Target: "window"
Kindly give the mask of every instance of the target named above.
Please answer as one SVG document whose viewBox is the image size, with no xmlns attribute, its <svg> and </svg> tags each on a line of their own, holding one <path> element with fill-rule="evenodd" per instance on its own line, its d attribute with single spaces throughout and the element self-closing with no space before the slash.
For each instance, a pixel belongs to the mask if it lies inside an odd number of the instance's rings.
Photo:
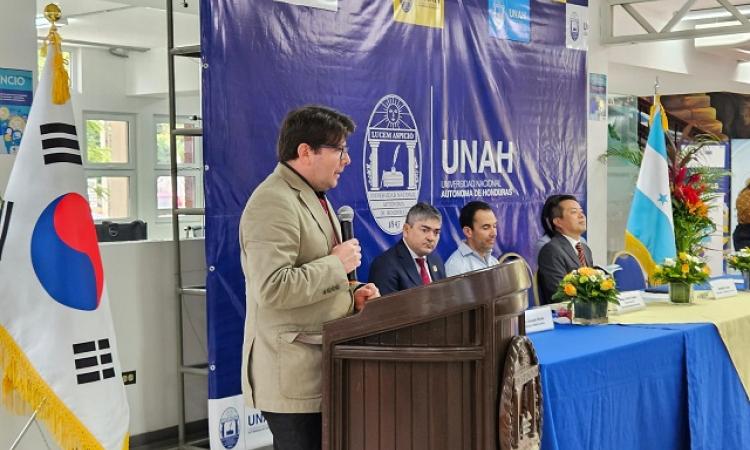
<svg viewBox="0 0 750 450">
<path fill-rule="evenodd" d="M 196 202 L 197 196 L 197 176 L 193 175 L 186 176 L 179 174 L 177 178 L 178 208 L 193 208 L 198 207 Z M 162 210 L 168 210 L 172 208 L 172 192 L 171 177 L 168 175 L 159 175 L 156 180 L 157 188 L 157 209 Z"/>
<path fill-rule="evenodd" d="M 121 176 L 87 176 L 87 190 L 89 202 L 94 220 L 111 219 L 120 219 L 129 217 L 129 178 Z"/>
<path fill-rule="evenodd" d="M 177 158 L 178 166 L 194 167 L 197 161 L 196 156 L 196 149 L 199 144 L 199 138 L 191 136 L 178 136 L 176 140 L 177 148 Z M 170 162 L 169 145 L 169 124 L 166 118 L 160 118 L 156 124 L 157 146 L 157 165 L 169 166 Z M 177 124 L 177 128 L 183 128 L 190 129 L 199 127 L 191 122 L 186 122 L 187 119 L 179 118 Z"/>
<path fill-rule="evenodd" d="M 84 113 L 85 133 L 83 158 L 87 182 L 87 192 L 90 206 L 95 220 L 133 220 L 136 216 L 137 210 L 134 200 L 136 198 L 135 185 L 136 176 L 135 171 L 133 141 L 134 143 L 134 117 L 129 115 L 101 113 Z"/>
<path fill-rule="evenodd" d="M 90 119 L 86 121 L 86 158 L 90 163 L 99 164 L 127 164 L 129 161 L 129 124 L 127 120 L 102 120 Z"/>
<path fill-rule="evenodd" d="M 176 136 L 176 152 L 178 168 L 177 187 L 177 202 L 179 208 L 198 208 L 203 206 L 203 195 L 201 136 Z M 172 206 L 172 189 L 170 173 L 170 164 L 169 141 L 170 135 L 168 117 L 158 115 L 155 120 L 156 150 L 156 200 L 157 216 L 161 220 L 169 220 Z M 200 123 L 187 117 L 179 116 L 176 124 L 177 128 L 200 128 Z M 201 217 L 188 217 L 181 220 L 201 222 Z"/>
</svg>

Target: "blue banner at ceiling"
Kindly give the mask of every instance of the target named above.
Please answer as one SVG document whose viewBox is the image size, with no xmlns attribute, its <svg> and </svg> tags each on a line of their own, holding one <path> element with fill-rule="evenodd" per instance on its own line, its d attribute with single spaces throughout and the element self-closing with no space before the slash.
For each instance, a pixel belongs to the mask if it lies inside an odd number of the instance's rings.
<svg viewBox="0 0 750 450">
<path fill-rule="evenodd" d="M 323 104 L 349 114 L 358 125 L 348 141 L 352 162 L 328 196 L 336 208 L 348 203 L 355 209 L 355 234 L 362 243 L 364 259 L 358 277 L 365 280 L 372 259 L 399 239 L 406 211 L 418 201 L 428 201 L 444 214 L 444 230 L 437 250 L 446 260 L 463 236 L 458 223 L 458 211 L 468 201 L 481 198 L 492 205 L 499 219 L 497 252 L 515 251 L 534 262 L 533 245 L 541 233 L 539 211 L 548 194 L 567 192 L 585 200 L 586 172 L 586 53 L 566 46 L 566 7 L 585 7 L 551 1 L 444 0 L 340 1 L 336 12 L 278 1 L 251 2 L 216 0 L 201 3 L 202 47 L 206 68 L 203 72 L 206 232 L 209 339 L 209 398 L 219 398 L 239 394 L 245 303 L 244 281 L 239 260 L 238 231 L 239 217 L 253 189 L 271 172 L 276 162 L 275 146 L 280 123 L 290 109 L 306 104 Z M 580 48 L 580 24 L 576 21 L 574 40 Z"/>
</svg>

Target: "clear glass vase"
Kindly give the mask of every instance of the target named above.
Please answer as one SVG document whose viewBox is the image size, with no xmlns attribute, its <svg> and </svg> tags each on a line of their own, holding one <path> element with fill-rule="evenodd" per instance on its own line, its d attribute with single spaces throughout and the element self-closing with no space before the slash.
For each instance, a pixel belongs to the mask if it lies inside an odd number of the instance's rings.
<svg viewBox="0 0 750 450">
<path fill-rule="evenodd" d="M 671 303 L 678 304 L 688 304 L 692 303 L 693 299 L 693 285 L 688 283 L 677 282 L 669 283 L 669 299 Z"/>
<path fill-rule="evenodd" d="M 608 303 L 600 301 L 593 302 L 575 299 L 573 302 L 573 323 L 581 325 L 591 325 L 608 323 Z"/>
</svg>

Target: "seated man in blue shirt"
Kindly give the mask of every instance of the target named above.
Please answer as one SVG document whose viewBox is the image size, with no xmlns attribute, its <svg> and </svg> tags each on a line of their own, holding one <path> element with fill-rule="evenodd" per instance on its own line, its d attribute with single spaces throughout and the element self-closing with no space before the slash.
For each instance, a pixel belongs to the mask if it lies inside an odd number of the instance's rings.
<svg viewBox="0 0 750 450">
<path fill-rule="evenodd" d="M 480 201 L 471 201 L 460 210 L 459 223 L 467 240 L 460 242 L 458 249 L 450 256 L 445 265 L 447 276 L 453 276 L 480 269 L 489 267 L 498 263 L 498 259 L 493 257 L 491 253 L 495 245 L 497 236 L 497 219 L 492 209 L 487 203 Z"/>
</svg>

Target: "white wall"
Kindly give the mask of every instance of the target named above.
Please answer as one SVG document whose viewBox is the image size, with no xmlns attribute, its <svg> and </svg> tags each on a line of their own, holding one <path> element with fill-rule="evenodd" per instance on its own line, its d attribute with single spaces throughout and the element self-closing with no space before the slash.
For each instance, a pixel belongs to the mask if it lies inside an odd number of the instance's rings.
<svg viewBox="0 0 750 450">
<path fill-rule="evenodd" d="M 177 424 L 178 361 L 177 354 L 177 300 L 175 295 L 176 273 L 173 241 L 142 241 L 125 243 L 109 243 L 100 245 L 117 337 L 123 371 L 136 370 L 137 384 L 126 386 L 127 397 L 131 410 L 130 432 L 134 435 L 170 427 Z M 184 322 L 183 326 L 186 364 L 207 362 L 207 347 L 205 317 L 205 302 L 203 298 L 185 298 Z M 182 242 L 182 272 L 185 285 L 205 284 L 204 242 L 201 238 Z M 207 417 L 207 377 L 190 377 L 187 400 L 188 422 Z"/>
<path fill-rule="evenodd" d="M 34 27 L 34 17 L 36 13 L 35 2 L 27 1 L 23 2 L 13 2 L 12 8 L 9 4 L 3 6 L 2 20 L 0 20 L 0 67 L 25 70 L 31 70 L 36 80 L 36 31 Z M 15 157 L 10 155 L 0 155 L 0 193 L 4 192 L 5 186 Z"/>
<path fill-rule="evenodd" d="M 599 162 L 597 158 L 606 150 L 607 138 L 607 119 L 601 121 L 587 120 L 587 216 L 588 220 L 587 239 L 596 265 L 606 265 L 607 239 L 607 191 L 606 187 L 607 179 L 607 173 L 606 166 Z M 598 16 L 590 7 L 589 16 L 590 33 L 589 38 L 589 48 L 587 62 L 587 71 L 591 73 L 604 74 L 609 77 L 607 55 L 599 45 Z M 585 107 L 585 112 L 588 116 L 588 100 L 584 97 Z"/>
<path fill-rule="evenodd" d="M 163 95 L 168 90 L 167 77 L 167 51 L 165 47 L 151 49 L 147 53 L 131 52 L 128 66 L 128 74 L 126 90 L 129 95 Z M 200 88 L 198 75 L 200 60 L 193 58 L 175 58 L 175 89 L 178 94 L 197 96 Z"/>
</svg>

